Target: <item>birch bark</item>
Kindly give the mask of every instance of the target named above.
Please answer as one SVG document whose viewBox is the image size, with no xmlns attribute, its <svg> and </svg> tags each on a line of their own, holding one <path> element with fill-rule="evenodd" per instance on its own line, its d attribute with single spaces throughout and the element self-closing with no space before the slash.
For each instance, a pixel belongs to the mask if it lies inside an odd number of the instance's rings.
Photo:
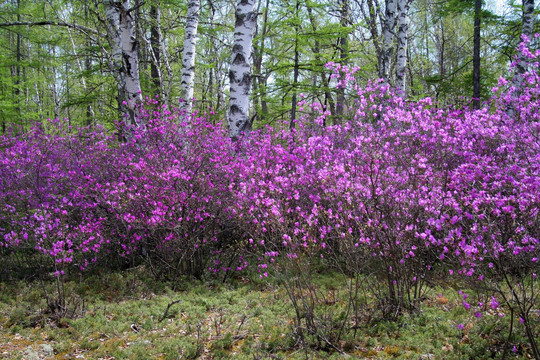
<svg viewBox="0 0 540 360">
<path fill-rule="evenodd" d="M 257 14 L 255 12 L 255 0 L 238 0 L 235 13 L 235 24 L 234 43 L 232 51 L 231 64 L 229 72 L 230 89 L 229 110 L 228 123 L 230 136 L 235 140 L 243 133 L 249 133 L 251 130 L 251 122 L 249 118 L 249 99 L 251 80 L 251 72 L 250 67 L 252 60 L 252 43 L 256 25 Z"/>
<path fill-rule="evenodd" d="M 410 0 L 398 0 L 397 4 L 398 18 L 398 30 L 397 37 L 398 43 L 397 52 L 396 75 L 396 83 L 397 87 L 401 92 L 402 96 L 406 98 L 406 77 L 408 36 L 409 20 L 409 15 L 408 17 Z"/>
<path fill-rule="evenodd" d="M 181 106 L 187 113 L 191 113 L 193 104 L 194 86 L 195 62 L 197 35 L 197 29 L 199 20 L 200 8 L 200 0 L 189 0 L 188 5 L 188 9 L 184 43 L 183 47 L 182 70 L 181 75 L 182 97 L 184 101 Z"/>
<path fill-rule="evenodd" d="M 534 0 L 522 0 L 522 33 L 530 39 L 532 40 L 533 33 L 534 19 Z M 513 81 L 513 86 L 515 87 L 517 94 L 519 94 L 523 85 L 523 75 L 527 71 L 528 61 L 527 57 L 518 51 L 516 67 L 515 74 Z"/>
<path fill-rule="evenodd" d="M 106 15 L 109 27 L 108 32 L 109 41 L 112 49 L 111 64 L 111 69 L 116 78 L 118 90 L 118 103 L 120 114 L 129 114 L 129 120 L 131 124 L 135 124 L 135 106 L 142 101 L 140 81 L 139 76 L 138 43 L 135 36 L 135 28 L 130 6 L 130 0 L 105 0 L 104 2 Z"/>
<path fill-rule="evenodd" d="M 382 33 L 383 38 L 381 51 L 379 71 L 379 77 L 387 83 L 389 82 L 390 72 L 390 67 L 394 50 L 393 46 L 394 38 L 394 33 L 397 17 L 396 7 L 397 9 L 397 0 L 385 0 L 386 5 Z"/>
</svg>

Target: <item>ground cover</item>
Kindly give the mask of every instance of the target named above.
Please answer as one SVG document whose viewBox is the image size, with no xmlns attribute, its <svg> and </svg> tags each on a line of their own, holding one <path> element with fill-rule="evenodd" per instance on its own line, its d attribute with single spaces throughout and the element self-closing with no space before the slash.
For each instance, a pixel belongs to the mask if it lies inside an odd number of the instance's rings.
<svg viewBox="0 0 540 360">
<path fill-rule="evenodd" d="M 358 317 L 352 318 L 336 348 L 302 344 L 295 338 L 294 311 L 285 290 L 275 278 L 237 277 L 226 282 L 186 280 L 179 286 L 158 282 L 147 276 L 143 266 L 132 270 L 68 281 L 65 285 L 68 306 L 73 310 L 67 318 L 55 318 L 46 312 L 43 283 L 0 283 L 0 358 L 5 359 L 316 359 L 364 358 L 369 359 L 466 359 L 501 358 L 508 334 L 508 316 L 504 308 L 486 312 L 480 319 L 463 307 L 460 294 L 446 283 L 428 289 L 417 313 L 400 316 L 397 321 L 383 321 L 370 306 L 370 299 L 360 298 L 366 304 Z M 344 315 L 347 291 L 341 275 L 334 273 L 314 275 L 313 283 L 321 295 L 316 311 L 331 315 L 337 324 Z M 521 331 L 515 331 L 508 343 L 508 358 L 519 359 L 531 358 L 530 348 Z M 44 287 L 52 292 L 55 283 L 46 283 Z"/>
</svg>

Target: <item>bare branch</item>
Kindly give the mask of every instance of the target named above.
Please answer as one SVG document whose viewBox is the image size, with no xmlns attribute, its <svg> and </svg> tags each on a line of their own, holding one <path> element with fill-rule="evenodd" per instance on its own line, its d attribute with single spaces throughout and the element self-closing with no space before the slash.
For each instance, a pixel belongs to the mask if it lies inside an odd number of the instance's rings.
<svg viewBox="0 0 540 360">
<path fill-rule="evenodd" d="M 58 26 L 71 28 L 82 32 L 86 34 L 90 33 L 101 36 L 105 36 L 94 29 L 86 27 L 81 25 L 63 22 L 64 21 L 54 21 L 44 20 L 42 21 L 38 21 L 28 22 L 20 21 L 12 22 L 0 23 L 0 28 L 18 26 Z"/>
</svg>

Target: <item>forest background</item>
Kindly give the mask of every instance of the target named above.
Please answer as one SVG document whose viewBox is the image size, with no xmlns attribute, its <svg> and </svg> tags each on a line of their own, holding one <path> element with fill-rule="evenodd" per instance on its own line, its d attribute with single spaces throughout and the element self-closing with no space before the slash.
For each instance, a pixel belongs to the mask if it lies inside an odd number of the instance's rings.
<svg viewBox="0 0 540 360">
<path fill-rule="evenodd" d="M 212 112 L 214 121 L 228 118 L 231 56 L 235 39 L 235 2 L 218 0 L 198 1 L 35 1 L 13 0 L 0 4 L 0 77 L 0 129 L 3 133 L 9 124 L 28 125 L 49 118 L 66 118 L 73 125 L 110 124 L 128 110 L 121 104 L 131 98 L 139 102 L 138 91 L 147 96 L 159 95 L 160 102 L 177 104 L 179 98 L 196 98 L 195 108 L 201 112 Z M 299 93 L 307 93 L 307 101 L 318 101 L 339 117 L 344 99 L 324 65 L 330 61 L 360 67 L 357 77 L 365 83 L 370 79 L 382 78 L 405 91 L 408 99 L 431 97 L 441 105 L 464 104 L 475 98 L 487 100 L 500 75 L 508 75 L 508 64 L 513 59 L 522 31 L 522 4 L 517 2 L 484 2 L 467 0 L 439 1 L 428 0 L 404 1 L 342 0 L 338 1 L 292 1 L 262 0 L 256 3 L 250 1 L 252 17 L 256 15 L 256 25 L 253 29 L 253 54 L 246 59 L 251 67 L 251 82 L 249 122 L 256 127 L 295 117 Z M 121 82 L 133 76 L 134 89 L 123 89 Z M 114 20 L 122 11 L 127 15 L 125 27 Z M 125 29 L 127 40 L 122 51 L 119 39 Z"/>
</svg>

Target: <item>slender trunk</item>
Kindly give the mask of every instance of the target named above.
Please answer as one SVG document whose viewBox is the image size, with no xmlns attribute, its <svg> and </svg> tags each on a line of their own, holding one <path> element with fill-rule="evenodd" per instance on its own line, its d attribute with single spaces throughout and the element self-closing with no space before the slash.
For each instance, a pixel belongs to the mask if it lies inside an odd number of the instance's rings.
<svg viewBox="0 0 540 360">
<path fill-rule="evenodd" d="M 43 121 L 43 113 L 42 96 L 41 96 L 37 82 L 35 83 L 34 84 L 34 88 L 36 95 L 36 102 L 38 113 L 41 121 L 42 119 Z M 39 69 L 37 70 L 38 74 L 39 74 Z"/>
<path fill-rule="evenodd" d="M 296 112 L 297 102 L 297 89 L 299 73 L 299 45 L 298 43 L 299 37 L 298 20 L 300 4 L 298 0 L 296 0 L 295 13 L 294 30 L 295 28 L 294 57 L 293 82 L 293 91 L 291 109 L 291 116 L 289 128 L 292 129 L 295 127 Z"/>
<path fill-rule="evenodd" d="M 398 12 L 398 32 L 397 37 L 398 41 L 396 71 L 396 83 L 397 87 L 401 92 L 401 94 L 405 99 L 407 90 L 406 87 L 407 53 L 407 48 L 409 20 L 408 14 L 409 12 L 409 0 L 398 0 L 397 6 Z"/>
<path fill-rule="evenodd" d="M 135 27 L 129 0 L 105 0 L 106 15 L 109 27 L 108 30 L 109 40 L 112 49 L 111 70 L 115 76 L 117 82 L 118 92 L 118 102 L 119 110 L 122 116 L 128 114 L 130 123 L 135 125 L 135 108 L 142 100 L 141 89 L 139 77 L 138 44 L 135 35 Z"/>
<path fill-rule="evenodd" d="M 58 92 L 57 81 L 57 75 L 56 66 L 53 66 L 51 70 L 52 70 L 52 84 L 51 89 L 53 97 L 54 107 L 54 117 L 55 119 L 59 119 L 60 115 L 60 100 Z M 57 47 L 53 46 L 52 53 L 54 58 L 56 59 L 56 48 Z"/>
<path fill-rule="evenodd" d="M 20 89 L 21 70 L 20 66 L 22 58 L 22 38 L 19 32 L 17 32 L 15 42 L 16 40 L 16 65 L 12 66 L 11 71 L 12 69 L 12 75 L 14 78 L 14 91 L 13 91 L 16 104 L 15 110 L 19 120 L 20 120 L 21 116 L 20 95 L 21 94 Z M 21 21 L 20 10 L 20 0 L 17 0 L 17 21 Z"/>
<path fill-rule="evenodd" d="M 266 93 L 267 77 L 262 75 L 262 62 L 265 51 L 265 41 L 268 31 L 268 12 L 270 1 L 266 0 L 263 15 L 263 20 L 261 33 L 257 35 L 259 41 L 258 45 L 254 50 L 254 68 L 255 78 L 253 82 L 255 96 L 258 103 L 257 110 L 257 119 L 261 121 L 268 111 L 266 97 Z M 262 3 L 259 3 L 259 8 L 260 6 Z"/>
<path fill-rule="evenodd" d="M 379 78 L 383 79 L 387 84 L 389 81 L 390 73 L 390 69 L 393 53 L 394 31 L 396 24 L 397 13 L 396 10 L 397 5 L 395 0 L 385 0 L 386 7 L 382 33 L 383 41 L 381 51 L 381 55 L 379 59 Z"/>
<path fill-rule="evenodd" d="M 334 118 L 334 124 L 341 124 L 343 120 L 345 101 L 345 87 L 340 87 L 337 92 L 336 116 Z M 339 44 L 340 60 L 341 66 L 346 65 L 348 56 L 348 32 L 342 35 L 339 39 Z M 347 27 L 348 18 L 349 6 L 348 0 L 341 0 L 340 7 L 340 21 L 341 31 Z"/>
<path fill-rule="evenodd" d="M 480 106 L 480 66 L 481 62 L 480 56 L 481 34 L 481 18 L 482 0 L 475 0 L 474 20 L 473 51 L 473 108 L 477 110 Z"/>
<path fill-rule="evenodd" d="M 329 89 L 330 76 L 326 77 L 324 70 L 320 75 L 322 83 L 324 90 L 324 105 L 329 105 L 331 115 L 335 115 L 336 113 L 335 105 L 333 100 L 332 95 Z M 321 55 L 320 43 L 315 36 L 314 44 L 311 49 L 314 55 L 317 66 L 320 66 L 324 65 Z M 306 6 L 313 34 L 316 34 L 318 29 L 317 26 L 311 5 L 307 2 Z M 316 77 L 313 82 L 313 88 L 316 89 Z"/>
<path fill-rule="evenodd" d="M 191 113 L 193 104 L 194 86 L 195 64 L 197 33 L 197 29 L 199 20 L 200 8 L 200 0 L 189 0 L 188 5 L 188 9 L 183 50 L 181 81 L 183 102 L 181 106 L 187 113 Z"/>
<path fill-rule="evenodd" d="M 152 4 L 150 11 L 150 17 L 152 22 L 150 32 L 150 44 L 152 59 L 150 67 L 154 94 L 160 94 L 160 101 L 163 94 L 163 82 L 161 70 L 161 48 L 162 36 L 160 28 L 161 20 L 161 11 L 158 4 Z"/>
<path fill-rule="evenodd" d="M 78 69 L 81 74 L 85 71 L 89 71 L 91 66 L 90 59 L 87 55 L 84 61 L 84 68 L 80 58 L 77 52 L 76 46 L 70 28 L 67 29 L 70 40 L 72 47 L 73 55 L 75 56 Z M 86 125 L 91 127 L 92 120 L 95 116 L 94 112 L 90 103 L 88 103 L 86 111 Z M 81 75 L 81 84 L 85 93 L 89 92 L 88 91 L 86 81 L 86 77 Z M 85 7 L 85 12 L 87 15 L 87 10 Z"/>
<path fill-rule="evenodd" d="M 249 116 L 249 98 L 251 82 L 251 72 L 250 67 L 252 59 L 252 44 L 257 15 L 254 11 L 255 7 L 255 0 L 238 0 L 235 13 L 236 20 L 235 24 L 234 43 L 232 51 L 231 64 L 229 73 L 230 89 L 229 111 L 228 122 L 230 136 L 235 140 L 243 133 L 250 133 L 252 125 Z"/>
<path fill-rule="evenodd" d="M 522 32 L 528 39 L 532 39 L 533 35 L 534 17 L 534 0 L 522 0 Z M 513 81 L 513 85 L 516 90 L 516 95 L 520 95 L 523 84 L 523 75 L 526 73 L 528 65 L 528 60 L 527 56 L 518 51 L 514 78 Z"/>
</svg>

